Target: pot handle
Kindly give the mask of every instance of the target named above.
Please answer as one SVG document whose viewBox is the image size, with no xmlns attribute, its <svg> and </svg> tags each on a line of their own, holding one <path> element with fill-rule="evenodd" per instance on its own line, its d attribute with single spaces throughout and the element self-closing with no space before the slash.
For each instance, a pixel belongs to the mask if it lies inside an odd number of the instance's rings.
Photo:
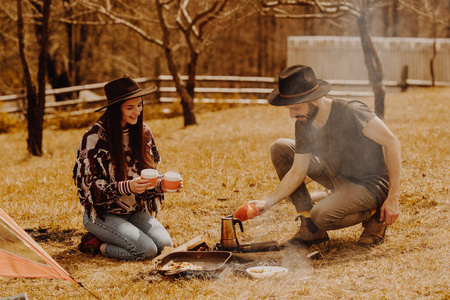
<svg viewBox="0 0 450 300">
<path fill-rule="evenodd" d="M 235 218 L 233 218 L 233 227 L 237 222 L 239 225 L 242 233 L 243 232 L 244 232 L 242 223 L 239 219 Z"/>
</svg>

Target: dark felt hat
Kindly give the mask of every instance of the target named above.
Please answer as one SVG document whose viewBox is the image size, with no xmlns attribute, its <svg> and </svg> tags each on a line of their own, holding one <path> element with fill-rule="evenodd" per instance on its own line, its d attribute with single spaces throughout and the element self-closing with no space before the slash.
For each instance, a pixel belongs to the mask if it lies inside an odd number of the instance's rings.
<svg viewBox="0 0 450 300">
<path fill-rule="evenodd" d="M 99 111 L 107 107 L 120 102 L 131 99 L 147 95 L 156 91 L 157 87 L 154 85 L 146 89 L 142 89 L 136 81 L 132 79 L 129 75 L 124 75 L 123 77 L 113 80 L 107 83 L 104 87 L 105 94 L 108 101 L 107 105 L 95 111 Z"/>
<path fill-rule="evenodd" d="M 331 88 L 330 84 L 326 81 L 317 79 L 314 72 L 311 67 L 303 65 L 295 65 L 289 67 L 282 71 L 279 77 L 279 87 L 274 89 L 268 97 L 268 101 L 271 105 L 278 106 L 283 106 L 302 103 L 312 101 L 320 98 L 328 93 Z"/>
</svg>

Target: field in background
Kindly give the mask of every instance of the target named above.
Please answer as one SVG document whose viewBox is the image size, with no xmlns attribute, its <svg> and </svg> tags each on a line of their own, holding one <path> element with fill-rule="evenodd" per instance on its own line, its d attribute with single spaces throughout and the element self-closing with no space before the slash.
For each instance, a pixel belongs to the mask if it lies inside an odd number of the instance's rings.
<svg viewBox="0 0 450 300">
<path fill-rule="evenodd" d="M 388 95 L 386 101 L 385 122 L 401 141 L 403 166 L 400 205 L 402 213 L 398 221 L 388 229 L 386 242 L 374 248 L 368 249 L 357 246 L 356 241 L 362 230 L 360 226 L 330 232 L 331 241 L 311 248 L 290 249 L 280 253 L 279 264 L 289 267 L 291 274 L 281 279 L 253 280 L 234 272 L 233 266 L 218 279 L 205 280 L 201 279 L 168 281 L 152 274 L 153 267 L 150 261 L 128 262 L 84 255 L 76 248 L 83 233 L 82 212 L 71 177 L 77 146 L 85 129 L 69 130 L 44 130 L 45 155 L 41 158 L 28 156 L 26 149 L 26 131 L 0 135 L 0 205 L 23 229 L 29 229 L 39 244 L 77 280 L 103 299 L 297 299 L 303 296 L 313 299 L 446 299 L 450 298 L 449 211 L 450 120 L 447 115 L 450 104 L 450 88 L 431 89 L 411 89 L 407 93 Z M 279 137 L 293 138 L 293 123 L 284 107 L 256 106 L 242 106 L 225 110 L 198 114 L 198 126 L 183 128 L 183 118 L 147 120 L 154 134 L 162 156 L 161 171 L 176 170 L 184 177 L 184 191 L 179 194 L 167 194 L 163 209 L 157 217 L 167 228 L 176 246 L 202 234 L 211 246 L 220 241 L 220 218 L 230 214 L 245 201 L 264 197 L 279 183 L 268 156 L 268 146 Z M 267 213 L 244 223 L 244 233 L 238 233 L 241 243 L 275 240 L 282 241 L 293 235 L 299 224 L 294 221 L 296 214 L 292 205 L 284 201 Z M 0 278 L 0 298 L 26 292 L 30 299 L 92 299 L 87 292 L 75 284 L 59 280 L 13 278 Z M 323 259 L 309 260 L 304 257 L 311 251 L 319 251 Z M 319 186 L 313 185 L 310 190 L 320 190 Z"/>
</svg>

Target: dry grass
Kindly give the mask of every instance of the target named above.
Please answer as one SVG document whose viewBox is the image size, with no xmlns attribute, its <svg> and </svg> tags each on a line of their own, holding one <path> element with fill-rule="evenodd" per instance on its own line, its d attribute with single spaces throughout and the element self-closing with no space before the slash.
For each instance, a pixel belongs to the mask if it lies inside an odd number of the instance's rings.
<svg viewBox="0 0 450 300">
<path fill-rule="evenodd" d="M 447 115 L 450 89 L 412 89 L 404 94 L 388 95 L 386 102 L 386 123 L 401 140 L 403 149 L 403 176 L 400 203 L 402 211 L 400 219 L 388 229 L 386 243 L 369 250 L 355 245 L 361 230 L 360 226 L 330 232 L 331 241 L 309 249 L 286 250 L 277 256 L 275 263 L 290 267 L 291 273 L 282 279 L 253 280 L 232 271 L 240 266 L 233 266 L 218 279 L 164 280 L 150 272 L 153 267 L 150 261 L 138 262 L 126 262 L 81 254 L 76 248 L 84 229 L 81 221 L 82 213 L 71 178 L 71 169 L 75 160 L 77 145 L 85 129 L 61 131 L 46 130 L 44 134 L 45 154 L 42 158 L 30 157 L 26 151 L 26 132 L 0 134 L 1 164 L 0 183 L 0 206 L 25 229 L 46 229 L 46 232 L 35 235 L 39 243 L 77 280 L 103 299 L 297 299 L 301 297 L 313 299 L 450 299 L 449 214 L 450 149 L 449 134 L 450 122 Z M 262 198 L 276 186 L 278 181 L 268 156 L 268 147 L 277 137 L 293 137 L 293 121 L 289 119 L 286 109 L 267 106 L 245 106 L 226 110 L 198 114 L 199 126 L 182 129 L 182 118 L 148 120 L 163 156 L 162 171 L 177 170 L 184 176 L 184 193 L 167 195 L 163 210 L 157 218 L 168 228 L 176 246 L 202 234 L 211 246 L 220 240 L 220 218 L 230 214 L 245 200 Z M 238 236 L 243 243 L 273 240 L 282 241 L 296 232 L 295 212 L 291 204 L 284 202 L 262 216 L 244 223 L 244 232 Z M 92 299 L 87 292 L 75 284 L 60 280 L 9 278 L 0 278 L 0 297 L 27 292 L 30 299 Z M 304 255 L 314 250 L 319 250 L 324 259 L 308 261 Z"/>
</svg>

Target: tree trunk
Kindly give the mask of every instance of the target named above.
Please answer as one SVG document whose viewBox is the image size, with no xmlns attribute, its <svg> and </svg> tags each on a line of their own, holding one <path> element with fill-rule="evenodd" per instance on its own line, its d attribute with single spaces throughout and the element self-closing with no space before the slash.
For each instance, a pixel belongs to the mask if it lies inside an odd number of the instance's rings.
<svg viewBox="0 0 450 300">
<path fill-rule="evenodd" d="M 432 46 L 432 56 L 429 62 L 430 68 L 431 84 L 434 88 L 435 84 L 435 72 L 434 65 L 435 59 L 437 55 L 436 42 L 437 44 L 437 36 L 436 31 L 437 33 L 436 24 L 437 23 L 433 23 L 432 27 L 433 31 L 433 38 L 434 38 Z"/>
<path fill-rule="evenodd" d="M 184 121 L 184 126 L 196 125 L 197 124 L 195 116 L 193 112 L 193 107 L 194 105 L 193 98 L 195 83 L 195 73 L 198 54 L 194 52 L 191 52 L 191 60 L 188 69 L 188 86 L 183 85 L 178 69 L 178 67 L 175 61 L 172 50 L 170 46 L 170 31 L 167 26 L 163 11 L 163 4 L 161 0 L 155 2 L 157 9 L 161 28 L 163 32 L 163 43 L 162 47 L 165 55 L 169 70 L 172 76 L 178 93 L 181 99 L 181 104 L 183 109 Z"/>
<path fill-rule="evenodd" d="M 432 86 L 434 87 L 435 85 L 435 78 L 434 63 L 436 56 L 436 39 L 434 39 L 433 46 L 433 55 L 429 62 L 430 66 L 431 85 Z"/>
<path fill-rule="evenodd" d="M 383 27 L 383 35 L 384 37 L 388 37 L 392 36 L 391 29 L 393 28 L 389 25 L 391 24 L 390 20 L 391 14 L 390 15 L 391 7 L 391 0 L 388 0 L 385 6 L 380 9 L 382 14 L 381 18 L 383 22 L 382 21 Z"/>
<path fill-rule="evenodd" d="M 68 64 L 67 73 L 70 83 L 74 85 L 80 85 L 82 81 L 81 74 L 81 66 L 83 66 L 82 60 L 84 56 L 90 56 L 86 52 L 92 51 L 89 47 L 88 39 L 90 34 L 95 40 L 94 34 L 98 34 L 88 26 L 90 25 L 66 23 L 65 25 L 65 29 L 67 37 Z M 73 0 L 63 0 L 64 6 L 64 16 L 69 19 L 76 13 L 73 8 Z M 82 21 L 86 19 L 86 17 L 81 17 Z"/>
<path fill-rule="evenodd" d="M 263 76 L 263 69 L 264 59 L 266 58 L 264 54 L 264 50 L 266 47 L 264 39 L 264 35 L 266 27 L 264 23 L 265 19 L 266 20 L 263 16 L 257 15 L 257 23 L 258 29 L 256 34 L 257 38 L 257 46 L 255 50 L 256 50 L 257 56 L 257 72 L 258 76 Z"/>
<path fill-rule="evenodd" d="M 187 94 L 190 96 L 188 97 L 181 98 L 181 103 L 183 110 L 184 122 L 184 126 L 195 125 L 197 124 L 195 114 L 194 116 L 193 110 L 194 106 L 194 102 L 196 79 L 195 80 L 198 58 L 199 54 L 195 52 L 191 54 L 190 62 L 188 64 L 188 77 L 186 85 Z"/>
<path fill-rule="evenodd" d="M 395 37 L 399 36 L 399 31 L 398 33 L 399 28 L 399 24 L 398 26 L 399 20 L 399 15 L 398 0 L 393 0 L 392 11 L 392 20 L 391 24 L 392 28 L 392 36 Z"/>
<path fill-rule="evenodd" d="M 47 76 L 48 80 L 54 90 L 55 89 L 62 88 L 71 86 L 70 79 L 69 75 L 65 67 L 63 59 L 58 54 L 53 56 L 49 55 L 47 59 Z M 68 93 L 55 94 L 54 97 L 56 102 L 72 99 L 72 93 L 68 92 Z"/>
<path fill-rule="evenodd" d="M 374 46 L 368 29 L 367 22 L 367 16 L 365 11 L 361 11 L 361 13 L 357 20 L 359 30 L 361 39 L 362 48 L 364 53 L 365 63 L 368 70 L 368 75 L 375 97 L 375 112 L 379 118 L 384 119 L 384 110 L 385 88 L 382 81 L 383 79 L 383 72 L 382 65 L 377 52 Z"/>
<path fill-rule="evenodd" d="M 35 156 L 42 156 L 43 122 L 45 103 L 45 85 L 48 50 L 49 31 L 48 26 L 49 18 L 50 14 L 51 0 L 45 0 L 42 9 L 41 27 L 37 31 L 40 48 L 38 67 L 38 93 L 36 93 L 36 88 L 33 84 L 28 64 L 26 60 L 23 29 L 22 0 L 17 0 L 18 16 L 18 36 L 20 57 L 24 74 L 24 79 L 27 89 L 27 115 L 28 129 L 27 148 L 30 153 Z"/>
<path fill-rule="evenodd" d="M 176 66 L 171 49 L 167 47 L 164 51 L 170 72 L 173 77 L 174 82 L 178 93 L 181 99 L 181 103 L 183 110 L 184 122 L 184 126 L 196 125 L 197 124 L 195 116 L 193 112 L 193 105 L 194 107 L 193 97 L 188 91 L 187 87 L 183 85 Z M 191 93 L 193 93 L 193 85 L 191 88 Z M 188 76 L 192 81 L 191 75 Z M 195 74 L 194 79 L 195 81 Z"/>
<path fill-rule="evenodd" d="M 27 107 L 28 134 L 27 144 L 28 150 L 32 155 L 41 155 L 41 148 L 38 144 L 36 149 L 35 143 L 30 143 L 30 138 L 33 127 L 35 115 L 33 112 L 35 111 L 35 107 L 37 102 L 36 98 L 37 98 L 36 94 L 35 87 L 32 82 L 30 71 L 28 65 L 25 54 L 25 50 L 23 28 L 22 1 L 23 0 L 17 0 L 17 4 L 18 18 L 17 22 L 18 26 L 18 38 L 20 58 L 23 70 L 23 74 L 26 87 Z"/>
</svg>

